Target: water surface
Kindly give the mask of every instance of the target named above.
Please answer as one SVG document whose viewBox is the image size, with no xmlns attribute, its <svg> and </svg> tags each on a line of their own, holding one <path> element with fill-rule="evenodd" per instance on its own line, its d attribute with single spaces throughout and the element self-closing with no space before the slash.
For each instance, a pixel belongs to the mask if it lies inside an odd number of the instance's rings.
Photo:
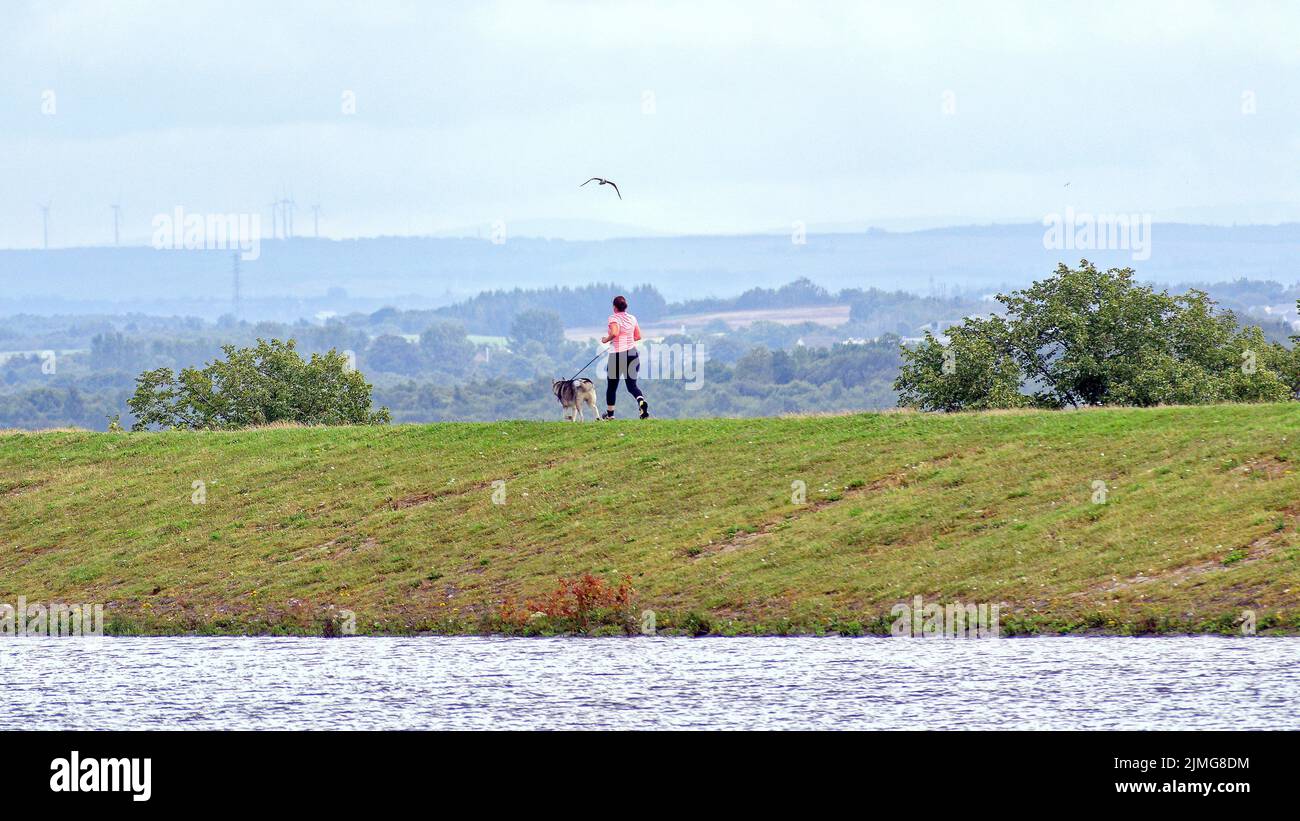
<svg viewBox="0 0 1300 821">
<path fill-rule="evenodd" d="M 1300 638 L 1052 638 L 981 640 L 841 638 L 626 639 L 392 638 L 168 638 L 7 639 L 0 642 L 0 671 L 6 686 L 0 709 L 1 729 L 1300 729 Z"/>
</svg>

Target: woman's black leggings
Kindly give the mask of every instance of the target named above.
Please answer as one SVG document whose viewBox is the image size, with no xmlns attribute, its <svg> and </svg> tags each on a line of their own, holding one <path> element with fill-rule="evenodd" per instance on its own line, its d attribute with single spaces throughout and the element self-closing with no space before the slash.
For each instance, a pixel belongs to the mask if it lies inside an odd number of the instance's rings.
<svg viewBox="0 0 1300 821">
<path fill-rule="evenodd" d="M 636 379 L 639 368 L 639 357 L 637 351 L 633 350 L 619 353 L 611 353 L 608 358 L 607 371 L 606 404 L 611 408 L 615 405 L 617 388 L 620 377 L 624 380 L 628 391 L 632 396 L 638 398 L 643 395 L 637 384 Z"/>
</svg>

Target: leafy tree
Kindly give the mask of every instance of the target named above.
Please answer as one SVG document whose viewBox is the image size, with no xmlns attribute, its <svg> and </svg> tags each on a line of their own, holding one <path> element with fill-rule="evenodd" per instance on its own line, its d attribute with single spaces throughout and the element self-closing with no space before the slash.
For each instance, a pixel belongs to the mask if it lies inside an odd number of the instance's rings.
<svg viewBox="0 0 1300 821">
<path fill-rule="evenodd" d="M 385 306 L 375 311 L 369 315 L 368 321 L 370 325 L 374 326 L 383 325 L 389 323 L 395 323 L 400 317 L 400 313 L 397 308 L 390 306 Z"/>
<path fill-rule="evenodd" d="M 511 325 L 509 337 L 513 345 L 521 345 L 530 341 L 538 342 L 546 349 L 559 347 L 564 342 L 564 329 L 559 315 L 551 311 L 530 309 L 516 315 Z"/>
<path fill-rule="evenodd" d="M 1054 276 L 997 299 L 1005 306 L 1006 318 L 968 318 L 946 332 L 951 342 L 947 350 L 929 334 L 919 347 L 903 350 L 904 364 L 895 383 L 902 405 L 931 410 L 960 410 L 1033 404 L 1046 406 L 1193 404 L 1220 401 L 1281 401 L 1294 393 L 1293 352 L 1266 339 L 1258 327 L 1240 328 L 1232 311 L 1219 311 L 1208 295 L 1195 289 L 1177 297 L 1136 282 L 1132 268 L 1101 271 L 1084 259 L 1076 270 L 1061 264 Z"/>
<path fill-rule="evenodd" d="M 444 369 L 461 370 L 475 353 L 475 346 L 467 337 L 465 329 L 461 324 L 453 322 L 436 322 L 425 330 L 420 336 L 420 346 L 428 358 L 436 367 L 440 366 Z"/>
<path fill-rule="evenodd" d="M 374 339 L 367 348 L 365 357 L 367 368 L 389 373 L 394 373 L 408 376 L 418 374 L 422 369 L 423 364 L 420 348 L 399 335 L 383 334 Z"/>
<path fill-rule="evenodd" d="M 1295 364 L 1300 351 L 1290 350 L 1279 344 L 1267 342 L 1260 327 L 1249 326 L 1241 329 L 1234 335 L 1228 349 L 1237 355 L 1232 361 L 1235 367 L 1229 368 L 1225 397 L 1233 401 L 1244 402 L 1280 401 L 1294 397 L 1300 387 L 1296 383 Z"/>
<path fill-rule="evenodd" d="M 127 403 L 136 419 L 132 430 L 143 430 L 152 425 L 176 429 L 229 429 L 283 422 L 310 424 L 387 424 L 391 418 L 387 408 L 371 411 L 371 387 L 360 373 L 350 368 L 347 358 L 335 351 L 314 355 L 306 362 L 295 351 L 295 341 L 259 340 L 254 348 L 223 347 L 226 360 L 215 360 L 202 369 L 185 368 L 176 376 L 168 367 L 148 371 L 137 377 L 135 393 Z"/>
<path fill-rule="evenodd" d="M 623 293 L 629 300 L 630 310 L 644 322 L 652 321 L 665 315 L 668 305 L 655 288 L 645 285 L 630 288 L 612 283 L 594 283 L 586 286 L 485 291 L 468 300 L 431 311 L 408 311 L 403 313 L 417 324 L 413 331 L 424 327 L 432 320 L 453 320 L 464 324 L 470 332 L 495 336 L 504 334 L 519 313 L 530 310 L 552 311 L 561 315 L 588 317 L 590 322 L 598 322 L 609 314 L 612 296 Z"/>
<path fill-rule="evenodd" d="M 1030 404 L 1032 400 L 1020 392 L 1020 370 L 1010 355 L 1008 342 L 1009 330 L 1000 316 L 985 319 L 971 318 L 962 325 L 948 329 L 948 346 L 944 345 L 927 330 L 923 343 L 914 348 L 902 347 L 903 362 L 895 383 L 900 405 L 930 411 L 981 410 L 1018 407 Z"/>
<path fill-rule="evenodd" d="M 798 377 L 797 368 L 790 354 L 783 350 L 779 349 L 772 352 L 772 381 L 779 385 L 787 384 Z"/>
<path fill-rule="evenodd" d="M 767 348 L 754 347 L 738 360 L 735 367 L 735 377 L 738 384 L 767 384 L 774 382 L 773 361 L 773 352 Z"/>
<path fill-rule="evenodd" d="M 96 370 L 112 370 L 132 368 L 143 353 L 143 345 L 140 341 L 127 338 L 122 333 L 114 331 L 95 335 L 91 342 L 90 365 Z"/>
</svg>

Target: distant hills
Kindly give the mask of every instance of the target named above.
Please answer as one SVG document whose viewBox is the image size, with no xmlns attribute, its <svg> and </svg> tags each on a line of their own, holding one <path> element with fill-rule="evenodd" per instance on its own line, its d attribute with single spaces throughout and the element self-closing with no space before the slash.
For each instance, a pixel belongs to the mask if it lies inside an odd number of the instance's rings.
<svg viewBox="0 0 1300 821">
<path fill-rule="evenodd" d="M 387 237 L 341 241 L 304 239 L 262 241 L 259 259 L 240 262 L 242 306 L 247 318 L 296 318 L 322 311 L 367 310 L 389 303 L 404 307 L 435 307 L 492 288 L 584 285 L 598 280 L 653 284 L 669 301 L 735 295 L 754 286 L 775 287 L 804 276 L 829 289 L 880 287 L 923 293 L 982 293 L 1022 285 L 1050 273 L 1058 262 L 1088 258 L 1104 265 L 1133 265 L 1144 279 L 1165 283 L 1225 281 L 1242 277 L 1291 283 L 1300 279 L 1300 223 L 1267 226 L 1153 225 L 1150 258 L 1139 262 L 1126 250 L 1050 250 L 1044 247 L 1044 226 L 1033 224 L 951 227 L 908 232 L 811 233 L 798 245 L 788 235 L 674 236 L 572 241 L 508 237 L 498 245 L 489 239 Z M 192 314 L 211 318 L 232 310 L 233 253 L 229 251 L 157 250 L 146 247 L 82 247 L 47 251 L 0 250 L 0 314 L 107 311 Z"/>
</svg>

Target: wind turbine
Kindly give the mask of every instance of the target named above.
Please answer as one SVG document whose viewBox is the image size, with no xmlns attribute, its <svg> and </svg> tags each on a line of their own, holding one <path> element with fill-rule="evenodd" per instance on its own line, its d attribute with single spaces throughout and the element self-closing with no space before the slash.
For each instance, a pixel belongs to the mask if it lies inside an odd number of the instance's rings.
<svg viewBox="0 0 1300 821">
<path fill-rule="evenodd" d="M 282 200 L 285 210 L 284 220 L 286 229 L 286 238 L 293 238 L 293 221 L 294 211 L 296 204 L 291 195 L 290 196 Z"/>
<path fill-rule="evenodd" d="M 276 238 L 278 231 L 278 217 L 280 205 L 279 201 L 273 200 L 270 205 L 273 221 L 272 234 L 272 238 Z"/>
<path fill-rule="evenodd" d="M 43 232 L 43 248 L 47 251 L 49 247 L 48 240 L 48 229 L 49 217 L 52 201 L 47 201 L 37 206 L 42 210 Z"/>
<path fill-rule="evenodd" d="M 311 206 L 313 214 L 314 230 L 315 238 L 320 239 L 319 228 L 319 219 L 321 208 L 320 204 L 318 203 Z"/>
<path fill-rule="evenodd" d="M 109 206 L 113 213 L 114 235 L 114 246 L 120 246 L 119 220 L 121 204 L 115 202 Z M 117 199 L 120 200 L 120 194 Z"/>
</svg>

